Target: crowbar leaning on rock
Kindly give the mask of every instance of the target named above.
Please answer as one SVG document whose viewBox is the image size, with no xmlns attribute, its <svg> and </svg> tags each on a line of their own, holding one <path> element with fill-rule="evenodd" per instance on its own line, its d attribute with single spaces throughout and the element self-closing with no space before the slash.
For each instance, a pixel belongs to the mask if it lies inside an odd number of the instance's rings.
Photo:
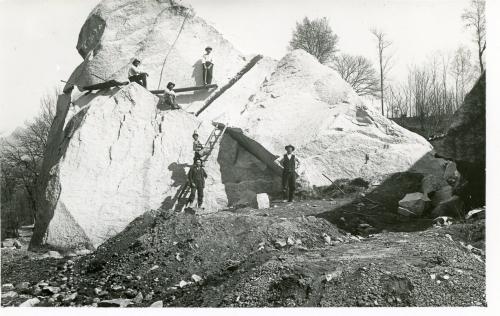
<svg viewBox="0 0 500 316">
<path fill-rule="evenodd" d="M 341 188 L 332 181 L 329 177 L 322 173 L 322 175 L 326 178 L 338 189 L 344 194 L 346 194 Z"/>
</svg>

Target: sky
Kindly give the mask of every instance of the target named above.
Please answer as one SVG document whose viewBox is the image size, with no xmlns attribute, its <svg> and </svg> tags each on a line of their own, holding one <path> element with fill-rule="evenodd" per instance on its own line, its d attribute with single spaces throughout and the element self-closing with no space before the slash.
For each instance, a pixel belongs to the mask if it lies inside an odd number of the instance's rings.
<svg viewBox="0 0 500 316">
<path fill-rule="evenodd" d="M 313 18 L 327 16 L 333 30 L 339 37 L 340 52 L 363 55 L 375 61 L 376 56 L 375 41 L 369 30 L 374 27 L 384 31 L 393 43 L 391 48 L 395 62 L 390 75 L 393 80 L 405 78 L 407 65 L 422 63 L 434 52 L 450 53 L 462 44 L 471 47 L 471 36 L 464 28 L 460 17 L 470 0 L 256 0 L 184 0 L 193 6 L 197 14 L 216 27 L 238 49 L 245 54 L 259 53 L 278 59 L 286 54 L 289 41 L 296 22 L 306 16 Z M 0 134 L 10 131 L 38 113 L 39 100 L 44 94 L 53 93 L 55 87 L 62 87 L 60 80 L 65 80 L 82 60 L 75 48 L 80 29 L 89 13 L 100 0 L 0 0 L 0 59 L 4 61 L 3 74 L 0 78 Z"/>
</svg>

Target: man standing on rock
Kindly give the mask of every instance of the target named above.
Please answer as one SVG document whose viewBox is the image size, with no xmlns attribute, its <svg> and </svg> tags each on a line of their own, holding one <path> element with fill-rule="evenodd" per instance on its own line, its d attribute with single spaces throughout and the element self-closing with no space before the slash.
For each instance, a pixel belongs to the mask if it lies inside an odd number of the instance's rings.
<svg viewBox="0 0 500 316">
<path fill-rule="evenodd" d="M 213 59 L 211 54 L 212 50 L 212 48 L 210 47 L 206 47 L 205 49 L 206 53 L 204 54 L 202 58 L 203 70 L 203 75 L 204 85 L 206 85 L 211 84 L 212 80 L 213 70 Z"/>
<path fill-rule="evenodd" d="M 283 167 L 282 182 L 284 201 L 292 202 L 293 201 L 296 184 L 296 169 L 299 167 L 300 163 L 299 161 L 293 153 L 295 151 L 295 147 L 292 145 L 285 146 L 286 153 L 280 161 L 281 166 Z"/>
<path fill-rule="evenodd" d="M 148 74 L 144 72 L 141 72 L 138 68 L 141 62 L 140 60 L 136 59 L 134 59 L 131 66 L 130 66 L 128 74 L 128 78 L 130 82 L 135 82 L 141 85 L 145 88 L 147 89 L 147 79 Z"/>
<path fill-rule="evenodd" d="M 191 191 L 190 195 L 188 199 L 188 205 L 191 205 L 194 201 L 195 194 L 197 193 L 198 203 L 198 208 L 202 208 L 203 200 L 203 192 L 205 184 L 205 179 L 207 178 L 207 174 L 203 168 L 201 159 L 196 159 L 195 164 L 189 171 L 188 175 L 188 179 Z"/>
<path fill-rule="evenodd" d="M 169 82 L 166 87 L 164 95 L 163 95 L 165 103 L 173 109 L 180 109 L 180 106 L 177 104 L 176 99 L 176 94 L 174 90 L 172 89 L 176 86 L 175 85 L 173 82 Z"/>
</svg>

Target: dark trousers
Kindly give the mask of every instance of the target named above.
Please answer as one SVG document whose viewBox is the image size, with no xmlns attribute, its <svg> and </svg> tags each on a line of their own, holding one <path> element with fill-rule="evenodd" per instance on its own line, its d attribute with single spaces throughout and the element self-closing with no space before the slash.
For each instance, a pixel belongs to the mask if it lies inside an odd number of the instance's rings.
<svg viewBox="0 0 500 316">
<path fill-rule="evenodd" d="M 211 64 L 211 66 L 206 68 L 204 64 L 203 68 L 203 72 L 204 84 L 211 84 L 212 80 L 213 70 L 213 64 Z"/>
<path fill-rule="evenodd" d="M 296 184 L 296 178 L 295 173 L 293 170 L 292 172 L 284 171 L 282 176 L 283 198 L 288 200 L 289 202 L 293 201 Z"/>
<path fill-rule="evenodd" d="M 203 186 L 197 186 L 191 187 L 191 191 L 190 195 L 188 199 L 188 203 L 192 203 L 194 201 L 195 195 L 197 192 L 198 203 L 198 207 L 201 207 L 203 203 L 203 190 L 204 190 Z"/>
<path fill-rule="evenodd" d="M 147 76 L 144 72 L 143 74 L 135 75 L 129 77 L 129 81 L 131 82 L 135 82 L 141 85 L 145 88 L 147 89 Z"/>
</svg>

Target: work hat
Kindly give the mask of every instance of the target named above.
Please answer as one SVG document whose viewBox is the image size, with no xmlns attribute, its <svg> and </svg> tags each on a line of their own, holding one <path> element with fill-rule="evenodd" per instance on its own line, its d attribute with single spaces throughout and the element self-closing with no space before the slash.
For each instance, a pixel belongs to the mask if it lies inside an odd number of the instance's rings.
<svg viewBox="0 0 500 316">
<path fill-rule="evenodd" d="M 136 63 L 137 62 L 141 63 L 141 61 L 139 59 L 135 58 L 134 58 L 132 62 L 132 63 Z"/>
<path fill-rule="evenodd" d="M 212 51 L 212 48 L 209 46 L 208 45 L 205 49 L 205 51 L 209 51 L 208 50 Z"/>
<path fill-rule="evenodd" d="M 198 131 L 194 131 L 192 137 L 196 136 L 194 135 L 198 136 L 200 135 L 196 132 Z"/>
<path fill-rule="evenodd" d="M 175 84 L 173 82 L 168 82 L 167 87 L 167 88 L 171 86 L 173 87 L 171 88 L 175 87 Z"/>
<path fill-rule="evenodd" d="M 290 145 L 285 146 L 285 150 L 288 150 L 286 149 L 291 148 L 293 152 L 294 150 L 295 152 L 295 147 L 293 145 L 289 144 Z"/>
</svg>

